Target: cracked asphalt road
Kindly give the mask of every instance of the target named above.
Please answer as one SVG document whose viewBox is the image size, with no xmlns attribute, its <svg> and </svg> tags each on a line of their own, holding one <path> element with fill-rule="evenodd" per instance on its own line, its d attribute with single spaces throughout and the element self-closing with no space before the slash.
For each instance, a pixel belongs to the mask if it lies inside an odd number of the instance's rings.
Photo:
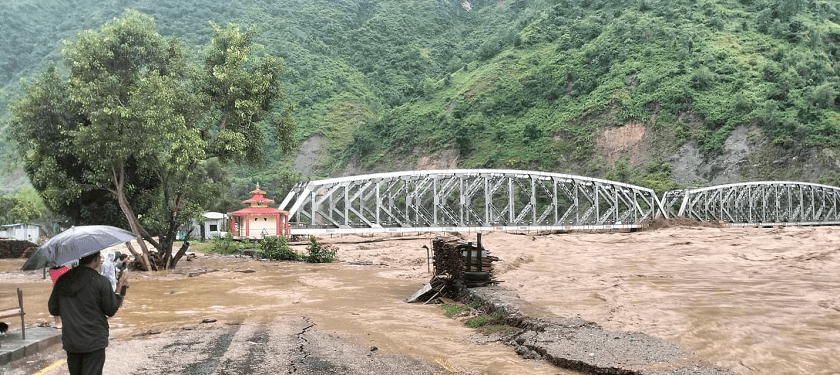
<svg viewBox="0 0 840 375">
<path fill-rule="evenodd" d="M 442 367 L 405 356 L 383 354 L 374 347 L 362 347 L 354 343 L 352 338 L 313 329 L 316 325 L 305 317 L 276 319 L 269 324 L 248 324 L 234 325 L 215 323 L 158 337 L 116 343 L 111 350 L 122 353 L 153 353 L 156 349 L 170 352 L 156 360 L 151 356 L 124 354 L 123 361 L 110 363 L 120 368 L 105 368 L 106 373 L 158 375 L 261 374 L 433 374 L 452 373 Z"/>
<path fill-rule="evenodd" d="M 361 346 L 350 336 L 316 330 L 316 324 L 305 317 L 293 318 L 283 317 L 266 324 L 247 322 L 240 324 L 220 323 L 202 324 L 182 330 L 148 335 L 131 340 L 113 340 L 107 350 L 107 359 L 104 374 L 147 375 L 203 375 L 254 374 L 368 374 L 372 375 L 409 374 L 472 374 L 468 372 L 453 371 L 437 364 L 401 355 L 386 354 L 374 347 Z M 58 345 L 51 350 L 31 358 L 22 366 L 4 370 L 6 375 L 20 375 L 33 373 L 49 364 L 63 360 L 65 355 Z M 62 374 L 67 372 L 65 364 L 48 373 Z"/>
</svg>

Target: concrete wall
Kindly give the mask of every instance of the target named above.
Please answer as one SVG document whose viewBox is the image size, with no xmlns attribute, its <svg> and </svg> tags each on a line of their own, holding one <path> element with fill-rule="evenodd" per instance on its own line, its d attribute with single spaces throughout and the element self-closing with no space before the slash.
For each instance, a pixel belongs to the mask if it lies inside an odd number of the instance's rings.
<svg viewBox="0 0 840 375">
<path fill-rule="evenodd" d="M 18 225 L 1 227 L 0 232 L 0 238 L 6 238 L 37 243 L 41 234 L 39 226 L 28 224 L 20 224 Z"/>
<path fill-rule="evenodd" d="M 248 236 L 260 236 L 264 233 L 265 235 L 274 236 L 277 234 L 277 222 L 275 216 L 266 217 L 268 216 L 251 216 L 248 226 L 249 230 Z"/>
</svg>

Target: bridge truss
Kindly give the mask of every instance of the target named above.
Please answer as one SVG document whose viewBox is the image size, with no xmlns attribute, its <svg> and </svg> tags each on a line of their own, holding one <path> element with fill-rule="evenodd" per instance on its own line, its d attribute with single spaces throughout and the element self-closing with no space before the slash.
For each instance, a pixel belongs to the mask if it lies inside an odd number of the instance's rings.
<svg viewBox="0 0 840 375">
<path fill-rule="evenodd" d="M 645 220 L 666 214 L 654 191 L 647 188 L 611 181 L 571 175 L 531 171 L 475 169 L 471 170 L 442 170 L 383 173 L 329 179 L 300 183 L 294 187 L 281 204 L 279 209 L 284 209 L 295 200 L 289 209 L 293 234 L 429 231 L 541 230 L 564 230 L 636 228 Z"/>
<path fill-rule="evenodd" d="M 682 216 L 704 221 L 719 221 L 737 225 L 840 225 L 840 212 L 838 212 L 838 201 L 840 201 L 840 188 L 826 185 L 797 182 L 754 182 L 724 185 L 693 189 L 673 190 L 665 193 L 661 202 L 669 217 Z"/>
</svg>

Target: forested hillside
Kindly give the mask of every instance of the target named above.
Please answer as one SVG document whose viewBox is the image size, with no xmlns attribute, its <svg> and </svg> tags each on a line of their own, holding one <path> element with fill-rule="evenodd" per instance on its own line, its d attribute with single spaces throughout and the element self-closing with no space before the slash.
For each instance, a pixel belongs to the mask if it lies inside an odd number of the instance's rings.
<svg viewBox="0 0 840 375">
<path fill-rule="evenodd" d="M 282 59 L 288 71 L 283 78 L 283 90 L 295 108 L 296 140 L 306 152 L 284 156 L 269 126 L 264 127 L 268 141 L 265 164 L 231 170 L 230 200 L 244 199 L 256 180 L 278 198 L 296 177 L 315 178 L 352 173 L 422 168 L 524 168 L 610 178 L 662 190 L 685 185 L 756 179 L 788 179 L 838 184 L 840 160 L 840 3 L 821 0 L 660 1 L 429 0 L 237 1 L 220 2 L 199 0 L 46 1 L 6 1 L 0 12 L 6 30 L 0 37 L 0 104 L 4 113 L 21 88 L 19 81 L 59 59 L 62 43 L 83 29 L 96 28 L 131 7 L 155 18 L 160 34 L 178 38 L 191 49 L 207 43 L 212 31 L 209 20 L 223 25 L 230 22 L 255 31 L 266 52 Z M 8 143 L 1 143 L 4 173 L 14 169 Z"/>
</svg>

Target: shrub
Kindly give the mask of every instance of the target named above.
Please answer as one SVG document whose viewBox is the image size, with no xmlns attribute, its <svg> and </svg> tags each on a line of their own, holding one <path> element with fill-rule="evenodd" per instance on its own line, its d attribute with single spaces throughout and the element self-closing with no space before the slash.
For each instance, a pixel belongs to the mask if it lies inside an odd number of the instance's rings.
<svg viewBox="0 0 840 375">
<path fill-rule="evenodd" d="M 702 66 L 694 71 L 691 77 L 691 84 L 693 88 L 698 89 L 704 89 L 710 86 L 714 79 L 713 74 L 708 67 Z"/>
<path fill-rule="evenodd" d="M 333 250 L 330 246 L 322 246 L 313 235 L 310 239 L 310 243 L 308 247 L 308 256 L 305 257 L 306 262 L 313 263 L 329 263 L 335 261 L 335 254 L 337 251 L 337 249 Z"/>
<path fill-rule="evenodd" d="M 234 241 L 231 233 L 228 233 L 224 236 L 219 236 L 212 239 L 211 246 L 206 250 L 211 253 L 228 254 L 233 254 L 237 252 L 240 248 L 240 244 L 236 241 Z"/>
<path fill-rule="evenodd" d="M 300 260 L 300 255 L 291 250 L 288 246 L 288 240 L 284 237 L 266 237 L 258 246 L 261 256 L 268 259 L 277 260 Z"/>
</svg>

